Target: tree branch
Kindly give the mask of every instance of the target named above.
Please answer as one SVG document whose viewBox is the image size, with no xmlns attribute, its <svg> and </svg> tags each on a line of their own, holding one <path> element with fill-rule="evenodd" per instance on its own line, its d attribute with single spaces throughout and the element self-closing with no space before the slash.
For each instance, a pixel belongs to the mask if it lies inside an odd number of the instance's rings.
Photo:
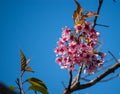
<svg viewBox="0 0 120 94">
<path fill-rule="evenodd" d="M 22 92 L 20 84 L 19 78 L 16 79 L 16 84 L 17 84 L 20 91 L 20 94 L 22 94 Z"/>
<path fill-rule="evenodd" d="M 80 67 L 79 71 L 77 75 L 77 81 L 78 83 L 81 77 L 81 75 L 83 68 L 83 63 Z"/>
<path fill-rule="evenodd" d="M 115 61 L 118 62 L 118 61 L 114 55 L 113 55 L 111 51 L 108 51 Z"/>
<path fill-rule="evenodd" d="M 113 0 L 113 2 L 117 2 L 119 0 Z"/>
<path fill-rule="evenodd" d="M 79 70 L 75 78 L 73 79 L 72 84 L 72 85 L 77 82 L 79 82 L 79 81 L 81 77 L 80 78 L 82 71 L 83 67 L 83 63 L 79 68 Z"/>
<path fill-rule="evenodd" d="M 115 63 L 111 68 L 110 68 L 97 77 L 94 79 L 89 81 L 88 79 L 89 82 L 84 84 L 77 83 L 77 82 L 71 85 L 70 90 L 70 92 L 65 93 L 67 92 L 63 92 L 63 94 L 70 94 L 75 91 L 88 88 L 94 85 L 99 82 L 105 77 L 112 73 L 114 73 L 114 71 L 118 69 L 119 67 L 120 69 L 120 62 Z M 120 76 L 120 74 L 118 75 L 116 76 Z"/>
<path fill-rule="evenodd" d="M 99 15 L 101 7 L 103 3 L 103 0 L 99 0 L 99 6 L 98 4 L 97 14 Z M 98 16 L 95 16 L 93 24 L 93 27 L 94 29 L 97 24 L 97 22 L 96 24 Z"/>
<path fill-rule="evenodd" d="M 20 90 L 21 94 L 25 94 L 23 87 L 22 77 L 24 73 L 24 71 L 21 71 L 19 80 L 19 84 L 21 89 Z"/>
<path fill-rule="evenodd" d="M 111 67 L 107 70 L 102 73 L 103 74 L 97 75 L 99 76 L 93 79 L 94 80 L 85 79 L 80 77 L 81 75 L 82 69 L 82 65 L 81 67 L 81 68 L 80 68 L 78 73 L 73 81 L 72 80 L 71 78 L 73 77 L 71 75 L 70 78 L 68 88 L 65 88 L 64 92 L 62 93 L 65 94 L 70 94 L 75 91 L 88 88 L 94 85 L 99 82 L 105 77 L 112 73 L 114 73 L 114 71 L 118 69 L 119 67 L 120 69 L 120 62 L 118 62 L 118 61 L 110 51 L 109 52 L 115 60 L 117 63 L 116 63 Z M 96 25 L 107 27 L 109 26 L 105 25 L 97 24 L 97 22 L 98 16 L 95 16 L 94 18 L 93 27 L 94 29 Z M 99 0 L 99 4 L 97 10 L 97 14 L 99 15 L 103 2 L 103 0 Z M 79 80 L 82 79 L 87 81 L 89 82 L 81 84 Z M 120 76 L 120 75 L 116 75 L 119 76 Z M 71 83 L 72 81 L 72 85 Z"/>
<path fill-rule="evenodd" d="M 114 73 L 115 70 L 119 68 L 120 68 L 120 62 L 115 63 L 111 68 L 110 68 L 106 71 L 94 79 L 89 82 L 85 84 L 80 84 L 82 85 L 78 84 L 77 84 L 73 86 L 71 86 L 71 92 L 78 90 L 85 89 L 94 85 L 105 77 L 111 73 Z"/>
<path fill-rule="evenodd" d="M 68 87 L 66 88 L 65 89 L 63 93 L 64 94 L 70 94 L 71 93 L 71 89 L 72 79 L 73 78 L 72 75 L 72 71 L 70 71 L 69 74 L 70 74 L 70 78 Z"/>
<path fill-rule="evenodd" d="M 99 81 L 101 82 L 106 82 L 115 78 L 120 77 L 120 74 L 118 74 L 116 75 L 104 80 Z"/>
<path fill-rule="evenodd" d="M 111 77 L 100 81 L 101 82 L 106 82 L 115 78 L 120 77 L 120 74 L 118 74 L 116 75 Z M 87 79 L 83 77 L 81 79 L 87 82 L 92 81 L 89 79 Z"/>
<path fill-rule="evenodd" d="M 68 72 L 70 73 L 70 78 L 68 88 L 69 91 L 70 89 L 70 88 L 72 81 L 72 77 L 73 79 L 72 75 L 72 71 Z"/>
<path fill-rule="evenodd" d="M 108 25 L 98 24 L 96 23 L 97 26 L 108 27 L 110 27 Z"/>
</svg>

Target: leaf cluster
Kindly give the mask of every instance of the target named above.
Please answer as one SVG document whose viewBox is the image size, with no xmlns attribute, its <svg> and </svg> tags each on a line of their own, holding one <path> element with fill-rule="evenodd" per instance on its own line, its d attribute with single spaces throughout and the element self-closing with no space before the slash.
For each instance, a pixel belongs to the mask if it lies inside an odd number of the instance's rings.
<svg viewBox="0 0 120 94">
<path fill-rule="evenodd" d="M 20 62 L 21 66 L 19 67 L 21 67 L 20 74 L 20 78 L 17 78 L 16 82 L 18 86 L 19 87 L 12 86 L 8 87 L 12 90 L 18 89 L 20 93 L 21 94 L 25 94 L 26 93 L 23 87 L 23 83 L 24 85 L 26 81 L 27 82 L 31 85 L 28 87 L 28 90 L 31 90 L 35 92 L 35 94 L 37 94 L 37 92 L 39 92 L 43 94 L 49 94 L 47 87 L 43 81 L 37 78 L 33 77 L 28 78 L 24 81 L 22 80 L 23 76 L 24 73 L 27 72 L 32 72 L 33 73 L 34 72 L 32 68 L 30 67 L 28 67 L 29 62 L 30 64 L 31 58 L 30 58 L 27 60 L 25 55 L 24 54 L 22 50 L 20 50 Z"/>
</svg>

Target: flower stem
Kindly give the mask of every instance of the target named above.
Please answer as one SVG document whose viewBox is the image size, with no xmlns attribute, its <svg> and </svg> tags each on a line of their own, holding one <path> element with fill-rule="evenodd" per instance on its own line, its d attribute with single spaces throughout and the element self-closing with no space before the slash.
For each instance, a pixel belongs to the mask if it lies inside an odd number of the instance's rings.
<svg viewBox="0 0 120 94">
<path fill-rule="evenodd" d="M 22 71 L 21 70 L 19 82 L 20 88 L 20 94 L 25 94 L 23 87 L 22 78 L 24 72 Z"/>
</svg>

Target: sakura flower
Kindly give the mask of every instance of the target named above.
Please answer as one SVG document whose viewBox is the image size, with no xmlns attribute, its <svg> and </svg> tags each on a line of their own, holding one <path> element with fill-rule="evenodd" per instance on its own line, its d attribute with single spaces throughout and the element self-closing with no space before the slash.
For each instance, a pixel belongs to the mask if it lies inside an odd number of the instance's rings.
<svg viewBox="0 0 120 94">
<path fill-rule="evenodd" d="M 58 57 L 59 52 L 59 48 L 57 46 L 54 51 Z"/>
<path fill-rule="evenodd" d="M 75 26 L 75 32 L 78 33 L 83 29 L 81 28 L 83 28 L 81 24 L 77 24 L 79 25 Z"/>
<path fill-rule="evenodd" d="M 70 39 L 70 29 L 67 27 L 66 27 L 62 29 L 62 37 L 64 41 L 66 41 Z"/>
<path fill-rule="evenodd" d="M 97 70 L 97 69 L 103 65 L 104 61 L 105 54 L 101 52 L 100 52 L 95 49 L 98 43 L 98 40 L 100 33 L 93 29 L 89 22 L 85 22 L 85 23 L 81 25 L 81 24 L 76 25 L 73 31 L 67 27 L 63 28 L 62 31 L 62 35 L 60 39 L 58 40 L 57 45 L 57 46 L 54 51 L 57 57 L 56 58 L 56 62 L 60 65 L 61 69 L 69 69 L 67 70 L 72 71 L 76 70 L 75 64 L 76 65 L 80 66 L 83 65 L 84 72 L 90 74 L 94 74 Z"/>
<path fill-rule="evenodd" d="M 64 45 L 64 41 L 61 37 L 58 42 L 57 40 L 57 44 L 60 45 Z"/>
<path fill-rule="evenodd" d="M 92 65 L 91 65 L 83 71 L 86 73 L 93 74 L 96 72 L 97 68 L 96 66 Z"/>
<path fill-rule="evenodd" d="M 62 63 L 62 57 L 57 57 L 56 60 L 57 63 L 60 64 Z"/>
</svg>

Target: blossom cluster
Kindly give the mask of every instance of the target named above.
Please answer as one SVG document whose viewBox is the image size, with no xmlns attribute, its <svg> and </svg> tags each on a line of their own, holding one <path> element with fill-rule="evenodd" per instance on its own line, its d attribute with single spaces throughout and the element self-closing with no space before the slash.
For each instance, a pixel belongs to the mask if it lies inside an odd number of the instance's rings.
<svg viewBox="0 0 120 94">
<path fill-rule="evenodd" d="M 98 43 L 98 39 L 100 35 L 100 33 L 93 29 L 90 23 L 89 22 L 85 22 L 83 25 L 79 24 L 74 27 L 74 30 L 69 29 L 71 28 L 65 27 L 62 30 L 62 36 L 57 42 L 57 46 L 54 51 L 57 57 L 56 58 L 56 62 L 60 65 L 62 69 L 67 69 L 72 71 L 77 69 L 76 68 L 75 65 L 81 66 L 85 67 L 83 68 L 85 73 L 94 74 L 97 70 L 99 67 L 103 65 L 104 61 L 105 54 L 96 50 L 95 48 L 97 47 Z"/>
</svg>

